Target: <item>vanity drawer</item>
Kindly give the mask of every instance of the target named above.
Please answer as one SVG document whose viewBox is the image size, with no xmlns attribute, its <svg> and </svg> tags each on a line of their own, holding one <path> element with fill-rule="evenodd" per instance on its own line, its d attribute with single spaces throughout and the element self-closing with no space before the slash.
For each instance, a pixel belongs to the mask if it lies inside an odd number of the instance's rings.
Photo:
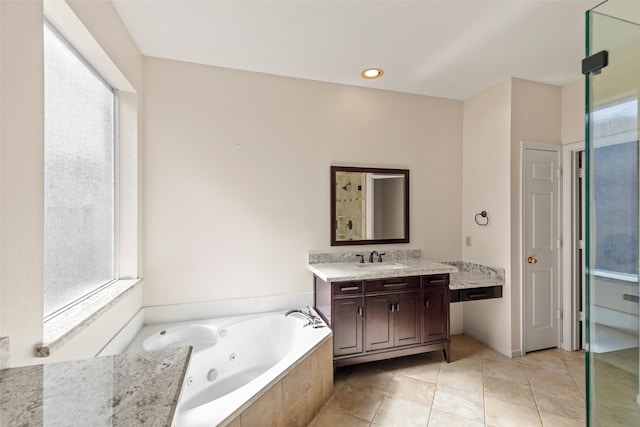
<svg viewBox="0 0 640 427">
<path fill-rule="evenodd" d="M 333 282 L 333 295 L 344 295 L 363 294 L 363 281 L 354 281 L 352 282 Z"/>
<path fill-rule="evenodd" d="M 374 292 L 396 291 L 413 290 L 419 290 L 421 287 L 420 276 L 412 276 L 410 277 L 386 278 L 387 279 L 369 280 L 365 281 L 365 292 L 369 293 Z"/>
<path fill-rule="evenodd" d="M 459 301 L 472 301 L 476 300 L 498 298 L 502 298 L 502 286 L 490 286 L 488 287 L 462 289 L 459 290 Z"/>
<path fill-rule="evenodd" d="M 433 274 L 435 275 L 430 275 L 422 276 L 423 283 L 425 286 L 432 285 L 448 285 L 449 283 L 449 274 Z"/>
</svg>

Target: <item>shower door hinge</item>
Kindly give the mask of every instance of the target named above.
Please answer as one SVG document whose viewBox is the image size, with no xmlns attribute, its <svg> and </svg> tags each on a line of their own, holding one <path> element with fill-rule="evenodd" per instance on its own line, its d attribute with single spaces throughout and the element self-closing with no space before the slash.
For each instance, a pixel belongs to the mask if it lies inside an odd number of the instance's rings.
<svg viewBox="0 0 640 427">
<path fill-rule="evenodd" d="M 587 75 L 591 73 L 595 75 L 599 74 L 603 68 L 605 68 L 608 64 L 608 51 L 604 50 L 587 57 L 582 60 L 582 74 Z"/>
</svg>

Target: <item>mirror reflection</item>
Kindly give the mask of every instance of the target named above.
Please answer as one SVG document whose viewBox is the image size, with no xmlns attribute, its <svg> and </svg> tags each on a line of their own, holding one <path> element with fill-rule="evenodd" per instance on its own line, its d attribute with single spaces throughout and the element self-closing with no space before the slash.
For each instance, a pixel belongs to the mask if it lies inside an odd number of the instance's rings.
<svg viewBox="0 0 640 427">
<path fill-rule="evenodd" d="M 333 166 L 331 171 L 332 207 L 332 245 L 372 244 L 389 243 L 405 243 L 409 241 L 408 196 L 409 181 L 408 170 L 396 169 L 341 167 Z"/>
</svg>

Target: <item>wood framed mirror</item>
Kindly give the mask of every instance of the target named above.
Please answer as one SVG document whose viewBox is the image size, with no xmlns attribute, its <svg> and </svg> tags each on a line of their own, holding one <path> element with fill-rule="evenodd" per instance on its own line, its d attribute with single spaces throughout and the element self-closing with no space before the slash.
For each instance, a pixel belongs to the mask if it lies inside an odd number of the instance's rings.
<svg viewBox="0 0 640 427">
<path fill-rule="evenodd" d="M 331 166 L 331 246 L 376 244 L 409 243 L 409 169 L 397 169 Z"/>
</svg>

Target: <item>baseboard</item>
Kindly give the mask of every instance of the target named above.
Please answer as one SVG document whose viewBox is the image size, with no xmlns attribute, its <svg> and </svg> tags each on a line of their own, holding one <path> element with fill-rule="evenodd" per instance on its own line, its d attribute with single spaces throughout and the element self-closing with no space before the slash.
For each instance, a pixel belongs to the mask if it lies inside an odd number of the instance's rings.
<svg viewBox="0 0 640 427">
<path fill-rule="evenodd" d="M 491 342 L 490 340 L 483 336 L 467 329 L 462 332 L 467 336 L 486 345 L 496 351 L 506 356 L 511 358 L 519 356 L 519 350 L 515 351 L 502 349 L 498 346 Z"/>
</svg>

